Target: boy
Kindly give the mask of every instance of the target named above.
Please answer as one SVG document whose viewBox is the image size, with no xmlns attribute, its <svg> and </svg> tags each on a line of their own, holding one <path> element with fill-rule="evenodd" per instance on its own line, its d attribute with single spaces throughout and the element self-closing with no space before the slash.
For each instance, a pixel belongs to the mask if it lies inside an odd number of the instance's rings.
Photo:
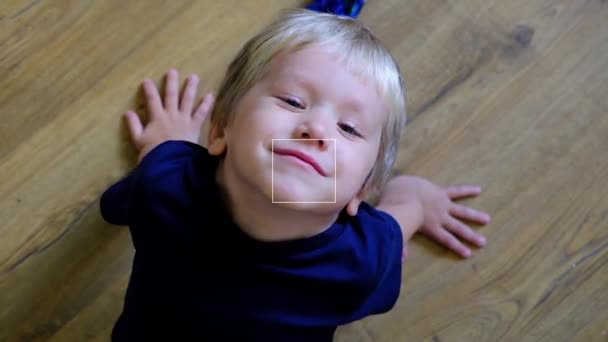
<svg viewBox="0 0 608 342">
<path fill-rule="evenodd" d="M 421 178 L 398 176 L 387 182 L 405 122 L 404 88 L 396 62 L 366 27 L 353 19 L 296 9 L 283 15 L 246 44 L 229 67 L 215 103 L 210 93 L 194 108 L 198 78 L 191 75 L 180 98 L 177 71 L 168 71 L 163 102 L 155 85 L 149 80 L 143 81 L 151 120 L 144 127 L 134 111 L 125 114 L 134 144 L 140 152 L 138 166 L 129 175 L 109 188 L 101 198 L 101 213 L 109 223 L 129 226 L 136 251 L 123 311 L 113 330 L 113 340 L 330 341 L 337 326 L 392 309 L 399 295 L 404 244 L 415 231 L 422 231 L 466 257 L 470 252 L 454 235 L 482 247 L 485 239 L 456 218 L 488 223 L 489 215 L 454 203 L 451 199 L 479 194 L 479 187 L 454 187 L 442 189 Z M 207 150 L 198 144 L 201 125 L 213 106 Z M 374 192 L 381 195 L 376 209 L 363 200 Z"/>
</svg>

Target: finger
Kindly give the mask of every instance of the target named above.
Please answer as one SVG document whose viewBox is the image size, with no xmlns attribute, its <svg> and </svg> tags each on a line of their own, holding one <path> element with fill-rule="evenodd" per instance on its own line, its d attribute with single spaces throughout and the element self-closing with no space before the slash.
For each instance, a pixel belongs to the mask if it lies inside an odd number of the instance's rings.
<svg viewBox="0 0 608 342">
<path fill-rule="evenodd" d="M 193 115 L 193 119 L 198 123 L 202 124 L 205 119 L 211 110 L 213 106 L 215 99 L 213 95 L 214 94 L 208 93 L 204 97 L 196 111 Z"/>
<path fill-rule="evenodd" d="M 486 238 L 472 229 L 468 226 L 461 222 L 453 218 L 449 218 L 447 222 L 444 225 L 451 233 L 457 235 L 462 239 L 479 247 L 483 247 L 486 243 Z"/>
<path fill-rule="evenodd" d="M 165 108 L 168 112 L 173 113 L 177 113 L 178 109 L 178 72 L 174 69 L 172 69 L 167 72 L 166 78 L 165 95 Z"/>
<path fill-rule="evenodd" d="M 462 185 L 458 186 L 450 186 L 445 188 L 446 193 L 450 199 L 454 199 L 472 196 L 476 196 L 480 194 L 482 190 L 480 186 L 466 185 Z"/>
<path fill-rule="evenodd" d="M 137 143 L 143 131 L 143 126 L 139 117 L 136 113 L 132 111 L 129 111 L 125 113 L 125 117 L 127 121 L 127 125 L 130 133 L 131 138 L 133 142 Z"/>
<path fill-rule="evenodd" d="M 454 236 L 441 226 L 440 228 L 432 230 L 427 232 L 431 237 L 449 249 L 453 251 L 462 257 L 467 258 L 471 255 L 471 251 Z"/>
<path fill-rule="evenodd" d="M 151 119 L 158 116 L 164 111 L 161 100 L 160 95 L 157 88 L 153 81 L 149 80 L 144 80 L 143 83 L 144 92 L 145 92 L 148 109 Z"/>
<path fill-rule="evenodd" d="M 186 87 L 184 91 L 180 106 L 180 112 L 187 114 L 191 114 L 193 108 L 197 90 L 199 80 L 197 75 L 191 75 L 188 79 Z"/>
<path fill-rule="evenodd" d="M 487 213 L 473 209 L 469 207 L 463 205 L 457 204 L 453 204 L 449 211 L 451 215 L 458 218 L 467 220 L 475 222 L 483 225 L 487 224 L 491 221 L 491 217 Z"/>
</svg>

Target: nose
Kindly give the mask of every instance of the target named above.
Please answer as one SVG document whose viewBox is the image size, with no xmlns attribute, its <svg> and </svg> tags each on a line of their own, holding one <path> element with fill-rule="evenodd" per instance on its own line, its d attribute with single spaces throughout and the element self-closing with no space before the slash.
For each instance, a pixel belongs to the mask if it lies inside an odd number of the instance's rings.
<svg viewBox="0 0 608 342">
<path fill-rule="evenodd" d="M 328 150 L 329 141 L 327 140 L 329 137 L 327 133 L 326 125 L 318 120 L 309 120 L 299 124 L 296 129 L 294 133 L 294 139 L 308 139 L 302 143 L 315 145 L 317 147 L 322 150 Z"/>
</svg>

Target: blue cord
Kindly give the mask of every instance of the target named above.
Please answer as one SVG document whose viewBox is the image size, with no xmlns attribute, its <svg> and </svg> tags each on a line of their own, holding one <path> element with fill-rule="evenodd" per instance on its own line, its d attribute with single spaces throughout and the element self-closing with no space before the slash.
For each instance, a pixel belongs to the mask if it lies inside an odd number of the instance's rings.
<svg viewBox="0 0 608 342">
<path fill-rule="evenodd" d="M 356 18 L 359 14 L 361 10 L 365 3 L 365 0 L 315 0 L 305 8 L 320 12 L 324 12 Z"/>
</svg>

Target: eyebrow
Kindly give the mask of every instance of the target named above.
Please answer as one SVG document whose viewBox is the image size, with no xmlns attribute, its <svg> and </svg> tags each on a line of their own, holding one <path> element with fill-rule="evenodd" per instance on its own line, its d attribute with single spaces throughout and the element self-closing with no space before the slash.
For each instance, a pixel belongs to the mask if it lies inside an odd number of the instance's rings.
<svg viewBox="0 0 608 342">
<path fill-rule="evenodd" d="M 282 84 L 295 84 L 303 87 L 314 92 L 317 96 L 319 92 L 314 85 L 314 83 L 307 76 L 302 73 L 295 71 L 290 70 L 285 72 L 281 72 L 277 78 L 276 77 L 275 83 Z"/>
<path fill-rule="evenodd" d="M 345 107 L 354 113 L 365 114 L 363 110 L 363 104 L 359 101 L 355 99 L 349 99 L 348 101 L 342 104 Z"/>
</svg>

